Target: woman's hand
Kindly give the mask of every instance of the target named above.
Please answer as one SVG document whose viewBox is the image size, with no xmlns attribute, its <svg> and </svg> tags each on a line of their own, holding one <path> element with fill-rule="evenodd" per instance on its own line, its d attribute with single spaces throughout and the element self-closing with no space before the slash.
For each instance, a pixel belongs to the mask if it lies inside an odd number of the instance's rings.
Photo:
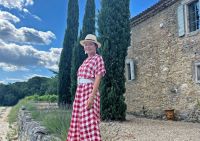
<svg viewBox="0 0 200 141">
<path fill-rule="evenodd" d="M 86 103 L 86 107 L 87 109 L 91 109 L 94 103 L 94 96 L 91 95 L 87 101 Z"/>
</svg>

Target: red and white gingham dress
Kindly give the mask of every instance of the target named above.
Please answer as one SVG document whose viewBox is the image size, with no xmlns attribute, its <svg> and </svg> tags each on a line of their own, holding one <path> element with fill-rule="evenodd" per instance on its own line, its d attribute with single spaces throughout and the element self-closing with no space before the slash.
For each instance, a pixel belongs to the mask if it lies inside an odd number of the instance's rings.
<svg viewBox="0 0 200 141">
<path fill-rule="evenodd" d="M 91 109 L 87 109 L 86 107 L 86 103 L 89 97 L 92 92 L 93 87 L 93 83 L 89 83 L 85 84 L 79 84 L 77 87 L 75 98 L 73 105 L 73 110 L 72 115 L 71 122 L 68 134 L 67 141 L 101 141 L 100 131 L 99 127 L 100 119 L 100 96 L 99 91 L 98 91 L 94 100 L 94 103 L 92 108 Z M 87 58 L 79 68 L 78 71 L 78 78 L 93 79 L 96 77 L 94 76 L 101 74 L 103 77 L 105 74 L 105 69 L 103 60 L 101 56 L 97 54 L 95 55 Z"/>
</svg>

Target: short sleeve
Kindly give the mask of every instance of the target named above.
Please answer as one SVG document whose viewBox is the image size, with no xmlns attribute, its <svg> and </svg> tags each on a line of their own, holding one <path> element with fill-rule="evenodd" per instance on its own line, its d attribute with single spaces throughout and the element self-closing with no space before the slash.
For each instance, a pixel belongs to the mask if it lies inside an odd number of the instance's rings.
<svg viewBox="0 0 200 141">
<path fill-rule="evenodd" d="M 102 57 L 100 55 L 97 59 L 95 73 L 95 77 L 96 75 L 100 75 L 104 76 L 106 72 L 104 62 Z"/>
</svg>

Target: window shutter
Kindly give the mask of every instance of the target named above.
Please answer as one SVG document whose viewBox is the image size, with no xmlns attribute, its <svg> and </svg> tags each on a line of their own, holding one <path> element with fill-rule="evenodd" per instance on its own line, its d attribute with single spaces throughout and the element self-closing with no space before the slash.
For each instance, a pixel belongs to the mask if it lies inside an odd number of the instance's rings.
<svg viewBox="0 0 200 141">
<path fill-rule="evenodd" d="M 199 11 L 198 9 L 199 21 L 200 21 L 200 4 L 200 0 L 198 1 L 198 5 Z M 200 28 L 200 22 L 199 23 L 198 27 L 199 25 L 199 30 Z"/>
<path fill-rule="evenodd" d="M 178 8 L 177 12 L 178 22 L 178 30 L 179 36 L 184 36 L 185 32 L 185 28 L 184 15 L 184 5 L 180 5 Z"/>
<path fill-rule="evenodd" d="M 131 80 L 134 80 L 135 78 L 135 69 L 133 59 L 130 63 L 131 69 Z"/>
</svg>

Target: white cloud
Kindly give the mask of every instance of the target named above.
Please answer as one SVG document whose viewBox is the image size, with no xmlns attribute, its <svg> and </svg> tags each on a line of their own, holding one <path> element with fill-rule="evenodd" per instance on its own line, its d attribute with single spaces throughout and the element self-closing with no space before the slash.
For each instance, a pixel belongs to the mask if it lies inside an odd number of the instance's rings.
<svg viewBox="0 0 200 141">
<path fill-rule="evenodd" d="M 32 17 L 39 21 L 43 21 L 42 20 L 39 16 L 35 15 L 32 15 Z"/>
<path fill-rule="evenodd" d="M 7 83 L 5 81 L 1 81 L 0 79 L 0 83 L 5 84 Z"/>
<path fill-rule="evenodd" d="M 13 42 L 23 44 L 23 43 L 30 44 L 36 44 L 40 45 L 45 44 L 50 44 L 52 40 L 56 38 L 54 34 L 50 31 L 45 32 L 41 31 L 39 31 L 33 28 L 23 27 L 22 27 L 18 29 L 10 22 L 8 20 L 4 20 L 0 19 L 0 39 L 1 39 L 5 42 Z"/>
<path fill-rule="evenodd" d="M 0 5 L 1 5 L 7 8 L 12 9 L 17 9 L 21 11 L 25 8 L 23 7 L 26 7 L 30 5 L 33 5 L 34 3 L 34 1 L 32 0 L 0 0 Z"/>
<path fill-rule="evenodd" d="M 22 66 L 16 66 L 11 64 L 1 63 L 0 61 L 0 68 L 2 68 L 2 70 L 9 72 L 20 70 L 23 71 L 28 71 L 28 69 Z"/>
<path fill-rule="evenodd" d="M 28 81 L 26 79 L 14 78 L 6 78 L 6 81 L 3 81 L 8 83 L 9 82 L 21 82 Z"/>
<path fill-rule="evenodd" d="M 20 19 L 14 15 L 6 11 L 1 11 L 0 9 L 0 19 L 5 20 L 16 23 L 21 21 L 20 20 Z"/>
<path fill-rule="evenodd" d="M 9 44 L 4 42 L 0 40 L 0 62 L 2 63 L 0 66 L 0 68 L 4 70 L 5 71 L 12 71 L 21 70 L 25 71 L 30 66 L 42 66 L 48 69 L 55 70 L 53 71 L 58 71 L 58 65 L 62 48 L 52 48 L 48 51 L 40 51 L 36 49 L 32 46 L 24 45 L 18 45 L 11 43 Z"/>
<path fill-rule="evenodd" d="M 41 18 L 38 16 L 30 13 L 28 9 L 25 7 L 27 7 L 34 4 L 34 1 L 32 0 L 0 0 L 0 6 L 7 7 L 5 8 L 12 9 L 18 9 L 20 11 L 32 16 L 34 18 L 39 21 L 41 21 Z"/>
</svg>

